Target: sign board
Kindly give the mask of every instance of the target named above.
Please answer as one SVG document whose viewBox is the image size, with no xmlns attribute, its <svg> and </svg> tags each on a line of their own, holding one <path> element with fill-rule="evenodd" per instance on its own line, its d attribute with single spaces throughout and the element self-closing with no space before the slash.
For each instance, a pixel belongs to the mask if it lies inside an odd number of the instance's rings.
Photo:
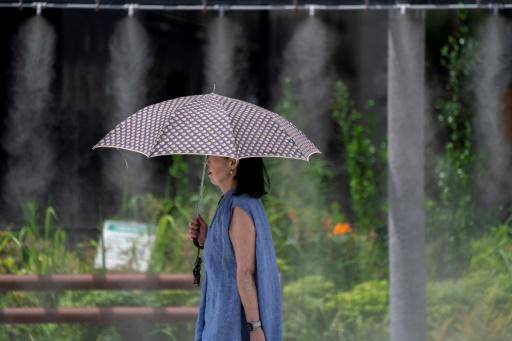
<svg viewBox="0 0 512 341">
<path fill-rule="evenodd" d="M 95 261 L 95 268 L 104 268 L 110 270 L 131 270 L 145 272 L 148 268 L 150 258 L 150 254 L 155 238 L 154 234 L 149 234 L 148 227 L 145 223 L 127 221 L 105 220 L 102 233 L 102 237 L 98 245 Z"/>
</svg>

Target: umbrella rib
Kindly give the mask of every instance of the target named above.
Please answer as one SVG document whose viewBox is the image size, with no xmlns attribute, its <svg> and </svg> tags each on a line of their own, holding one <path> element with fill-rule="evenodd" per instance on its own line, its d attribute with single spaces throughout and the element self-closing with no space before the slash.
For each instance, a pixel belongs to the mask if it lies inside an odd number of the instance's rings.
<svg viewBox="0 0 512 341">
<path fill-rule="evenodd" d="M 156 142 L 155 142 L 150 150 L 149 157 L 151 157 L 152 156 L 154 152 L 156 147 L 160 141 L 164 130 L 168 121 L 169 116 L 174 114 L 176 116 L 177 112 L 190 105 L 197 101 L 197 98 L 201 96 L 199 95 L 190 101 L 185 104 L 180 106 L 171 112 L 165 119 L 156 138 Z"/>
<path fill-rule="evenodd" d="M 314 154 L 317 153 L 321 153 L 320 151 L 312 141 L 307 138 L 307 136 L 290 121 L 287 120 L 275 113 L 272 113 L 277 116 L 278 120 L 278 124 L 281 129 L 288 135 L 295 145 L 296 147 L 299 151 L 306 159 L 309 163 L 309 157 Z M 313 152 L 308 155 L 306 155 L 300 146 L 299 146 L 297 141 L 288 130 L 283 127 L 282 123 L 284 123 L 285 122 L 289 122 L 287 123 L 291 124 L 291 128 L 296 130 L 297 131 L 299 135 L 304 135 L 303 137 L 318 151 L 314 152 Z"/>
<path fill-rule="evenodd" d="M 136 149 L 130 148 L 120 145 L 106 145 L 102 146 L 100 145 L 96 145 L 91 149 L 103 148 L 107 148 L 120 149 L 135 152 L 143 155 L 149 158 L 150 156 L 141 151 Z"/>
<path fill-rule="evenodd" d="M 213 94 L 214 97 L 216 102 L 228 113 L 229 123 L 229 124 L 231 128 L 231 132 L 233 137 L 235 150 L 235 158 L 238 159 L 239 153 L 239 146 L 236 140 L 235 130 L 233 125 L 231 115 L 229 115 L 229 111 L 228 110 L 223 104 L 223 103 L 218 100 L 216 94 Z"/>
<path fill-rule="evenodd" d="M 267 115 L 271 115 L 275 120 L 279 128 L 290 138 L 301 155 L 309 162 L 309 158 L 313 153 L 307 156 L 304 154 L 297 142 L 289 132 L 282 126 L 281 121 L 285 119 L 276 113 L 273 112 L 269 110 L 263 109 L 264 111 Z M 299 131 L 298 128 L 294 127 Z M 318 148 L 314 147 L 318 150 Z M 289 122 L 292 124 L 294 123 Z"/>
<path fill-rule="evenodd" d="M 275 119 L 278 126 L 292 141 L 297 149 L 303 157 L 306 157 L 303 153 L 301 149 L 298 145 L 296 141 L 286 129 L 282 126 L 281 121 L 282 118 L 277 114 L 270 111 L 268 111 L 267 114 L 274 116 L 274 120 Z"/>
</svg>

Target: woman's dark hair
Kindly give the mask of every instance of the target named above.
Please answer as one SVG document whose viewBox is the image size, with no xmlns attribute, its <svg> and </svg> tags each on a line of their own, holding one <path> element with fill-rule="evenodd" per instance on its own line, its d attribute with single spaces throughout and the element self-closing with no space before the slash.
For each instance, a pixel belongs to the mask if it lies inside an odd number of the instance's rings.
<svg viewBox="0 0 512 341">
<path fill-rule="evenodd" d="M 236 173 L 234 179 L 237 180 L 237 186 L 233 195 L 238 196 L 238 195 L 247 194 L 252 197 L 259 198 L 266 194 L 266 186 L 270 185 L 269 177 L 261 157 L 254 157 L 250 158 L 244 158 L 239 160 Z"/>
</svg>

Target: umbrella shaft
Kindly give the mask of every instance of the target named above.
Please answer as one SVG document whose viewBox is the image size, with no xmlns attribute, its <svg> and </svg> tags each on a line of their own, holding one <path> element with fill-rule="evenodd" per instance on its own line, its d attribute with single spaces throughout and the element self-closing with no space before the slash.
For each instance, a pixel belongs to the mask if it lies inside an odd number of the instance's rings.
<svg viewBox="0 0 512 341">
<path fill-rule="evenodd" d="M 207 156 L 204 157 L 203 166 L 201 180 L 200 186 L 199 195 L 196 205 L 195 215 L 196 219 L 199 215 L 200 207 L 200 205 L 202 197 L 204 181 L 205 173 L 206 166 Z"/>
</svg>

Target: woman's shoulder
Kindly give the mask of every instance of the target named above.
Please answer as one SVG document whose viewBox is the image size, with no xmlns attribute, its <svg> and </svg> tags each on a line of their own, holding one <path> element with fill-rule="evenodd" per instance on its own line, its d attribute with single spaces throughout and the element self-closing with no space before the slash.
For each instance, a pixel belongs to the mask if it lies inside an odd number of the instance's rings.
<svg viewBox="0 0 512 341">
<path fill-rule="evenodd" d="M 245 193 L 241 193 L 243 194 L 235 195 L 235 193 L 232 197 L 233 202 L 250 202 L 258 199 L 252 197 Z"/>
<path fill-rule="evenodd" d="M 251 206 L 259 205 L 261 199 L 253 197 L 245 193 L 243 194 L 237 195 L 233 195 L 232 198 L 232 206 L 240 206 L 243 208 L 247 208 Z"/>
</svg>

